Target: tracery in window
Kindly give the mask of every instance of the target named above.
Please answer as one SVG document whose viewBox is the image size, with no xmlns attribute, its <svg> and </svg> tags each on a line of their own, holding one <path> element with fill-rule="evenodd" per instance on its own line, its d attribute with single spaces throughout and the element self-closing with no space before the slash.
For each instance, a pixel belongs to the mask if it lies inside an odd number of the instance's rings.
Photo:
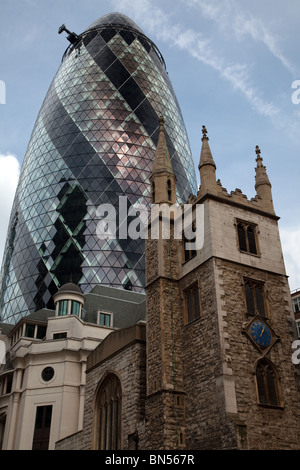
<svg viewBox="0 0 300 470">
<path fill-rule="evenodd" d="M 238 237 L 239 247 L 241 251 L 246 252 L 250 254 L 258 254 L 257 240 L 256 231 L 256 225 L 248 222 L 238 221 L 237 226 Z"/>
<path fill-rule="evenodd" d="M 121 422 L 122 400 L 122 393 L 120 381 L 116 375 L 110 374 L 104 381 L 99 390 L 97 396 L 95 414 L 96 412 L 96 448 L 99 450 L 116 450 L 121 449 Z"/>
<path fill-rule="evenodd" d="M 277 375 L 275 368 L 271 362 L 264 358 L 258 361 L 256 368 L 256 383 L 257 387 L 258 403 L 262 405 L 271 406 L 280 406 L 281 404 L 279 389 L 279 383 Z"/>
<path fill-rule="evenodd" d="M 266 317 L 266 305 L 264 287 L 263 283 L 255 280 L 249 279 L 245 279 L 245 293 L 247 309 L 247 313 L 251 315 L 259 314 L 262 317 Z"/>
<path fill-rule="evenodd" d="M 185 323 L 189 323 L 196 319 L 200 317 L 200 305 L 199 290 L 197 282 L 184 291 L 185 303 Z"/>
</svg>

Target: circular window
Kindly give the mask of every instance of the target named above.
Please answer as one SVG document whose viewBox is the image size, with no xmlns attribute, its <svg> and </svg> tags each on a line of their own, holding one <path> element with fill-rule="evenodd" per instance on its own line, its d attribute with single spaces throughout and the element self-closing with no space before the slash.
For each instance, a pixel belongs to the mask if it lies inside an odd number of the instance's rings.
<svg viewBox="0 0 300 470">
<path fill-rule="evenodd" d="M 54 369 L 51 367 L 46 367 L 42 372 L 42 379 L 47 382 L 48 381 L 49 381 L 53 378 L 54 374 Z"/>
</svg>

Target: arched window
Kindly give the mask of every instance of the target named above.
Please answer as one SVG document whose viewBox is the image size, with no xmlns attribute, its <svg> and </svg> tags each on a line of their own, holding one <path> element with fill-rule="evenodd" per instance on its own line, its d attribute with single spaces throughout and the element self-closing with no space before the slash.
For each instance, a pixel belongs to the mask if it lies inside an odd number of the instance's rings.
<svg viewBox="0 0 300 470">
<path fill-rule="evenodd" d="M 152 198 L 152 202 L 154 205 L 155 201 L 155 184 L 153 180 L 151 187 Z"/>
<path fill-rule="evenodd" d="M 262 282 L 251 279 L 245 279 L 245 293 L 247 309 L 247 313 L 251 315 L 258 314 L 263 317 L 266 317 L 266 307 L 265 294 L 264 285 Z"/>
<path fill-rule="evenodd" d="M 256 230 L 256 225 L 250 223 L 242 222 L 238 222 L 237 225 L 239 247 L 242 252 L 246 252 L 252 254 L 256 254 L 258 253 L 257 249 Z"/>
<path fill-rule="evenodd" d="M 171 201 L 172 190 L 171 185 L 171 181 L 172 180 L 168 179 L 167 184 L 167 195 L 168 201 Z"/>
<path fill-rule="evenodd" d="M 122 400 L 121 382 L 116 375 L 110 374 L 104 381 L 100 387 L 97 395 L 96 404 L 96 444 L 96 448 L 99 450 L 117 450 L 121 448 L 121 422 Z"/>
<path fill-rule="evenodd" d="M 263 405 L 276 406 L 280 406 L 281 404 L 279 389 L 279 385 L 276 371 L 272 363 L 266 359 L 262 359 L 257 363 L 256 372 L 256 380 L 258 399 L 259 404 Z"/>
</svg>

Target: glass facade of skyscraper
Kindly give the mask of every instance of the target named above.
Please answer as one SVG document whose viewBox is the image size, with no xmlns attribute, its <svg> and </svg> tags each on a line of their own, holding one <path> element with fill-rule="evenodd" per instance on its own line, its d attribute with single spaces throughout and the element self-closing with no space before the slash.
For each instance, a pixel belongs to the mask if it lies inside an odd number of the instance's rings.
<svg viewBox="0 0 300 470">
<path fill-rule="evenodd" d="M 97 235 L 97 206 L 108 203 L 113 204 L 118 214 L 119 196 L 127 196 L 128 205 L 150 204 L 149 182 L 157 141 L 160 115 L 164 116 L 168 148 L 177 181 L 178 201 L 185 201 L 189 194 L 197 192 L 194 167 L 184 122 L 162 57 L 157 48 L 129 18 L 115 12 L 100 18 L 83 33 L 74 37 L 51 84 L 36 121 L 24 160 L 12 210 L 2 268 L 0 292 L 1 320 L 14 323 L 23 316 L 44 307 L 52 308 L 52 296 L 60 285 L 71 280 L 79 285 L 85 294 L 98 283 L 142 292 L 144 285 L 144 239 L 100 239 Z"/>
</svg>

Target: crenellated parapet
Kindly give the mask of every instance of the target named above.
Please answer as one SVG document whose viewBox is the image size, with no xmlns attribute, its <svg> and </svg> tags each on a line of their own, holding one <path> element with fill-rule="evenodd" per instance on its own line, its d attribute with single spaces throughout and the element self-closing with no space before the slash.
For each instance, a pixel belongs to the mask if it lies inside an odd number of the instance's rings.
<svg viewBox="0 0 300 470">
<path fill-rule="evenodd" d="M 255 185 L 256 195 L 250 199 L 241 190 L 237 188 L 233 191 L 229 192 L 226 188 L 222 186 L 220 179 L 216 180 L 216 166 L 208 141 L 207 131 L 204 125 L 201 130 L 203 134 L 202 141 L 202 145 L 200 157 L 199 170 L 201 183 L 197 195 L 190 195 L 186 203 L 199 203 L 209 197 L 212 198 L 222 199 L 227 203 L 246 207 L 249 209 L 269 214 L 273 218 L 277 218 L 274 211 L 271 189 L 271 185 L 265 167 L 262 162 L 261 152 L 258 146 L 255 147 L 256 159 L 257 165 L 255 169 L 256 174 L 255 179 Z"/>
</svg>

